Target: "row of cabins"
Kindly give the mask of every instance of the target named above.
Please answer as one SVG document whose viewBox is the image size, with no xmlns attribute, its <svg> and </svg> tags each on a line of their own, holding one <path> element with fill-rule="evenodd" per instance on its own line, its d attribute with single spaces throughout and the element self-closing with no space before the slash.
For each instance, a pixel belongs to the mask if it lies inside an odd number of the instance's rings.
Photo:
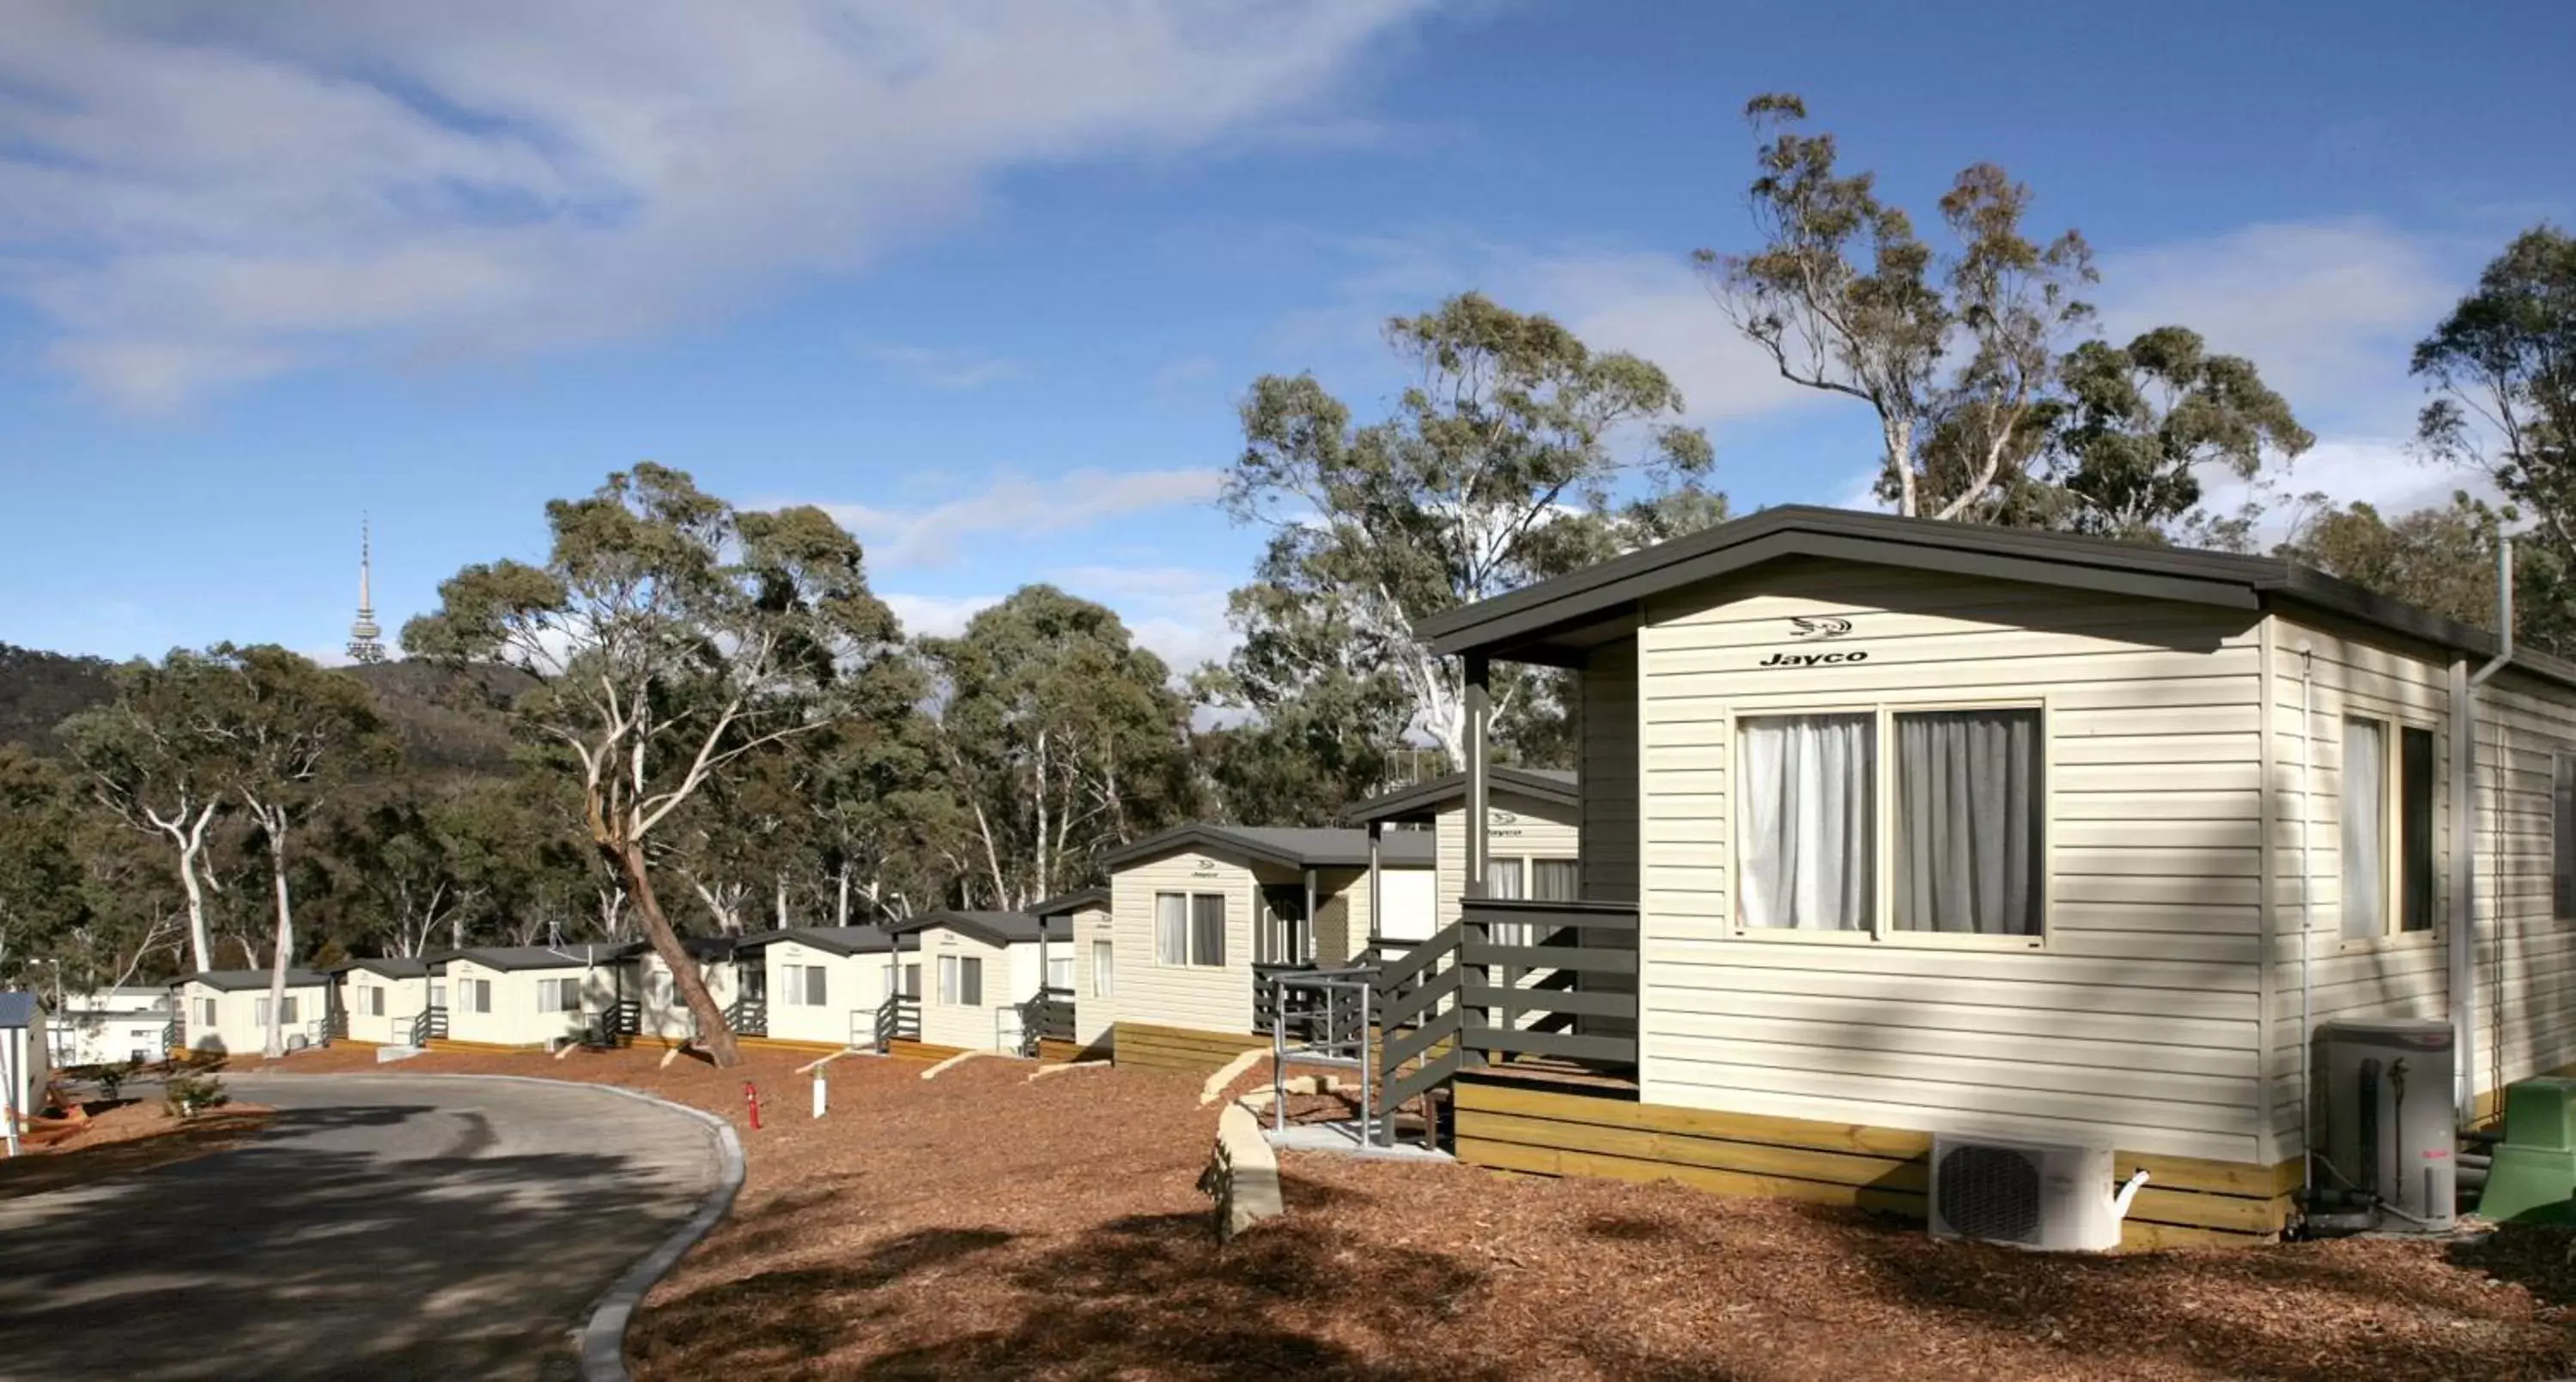
<svg viewBox="0 0 2576 1382">
<path fill-rule="evenodd" d="M 1373 965 L 1388 1002 L 1379 1086 L 1393 1104 L 1435 1098 L 1460 1159 L 1515 1171 L 1621 1176 L 1922 1213 L 1934 1134 L 2105 1146 L 2154 1178 L 2131 1211 L 2133 1241 L 2277 1232 L 2292 1218 L 2314 1133 L 2308 1047 L 2328 1019 L 2437 1019 L 2452 1032 L 2456 1122 L 2484 1122 L 2512 1081 L 2576 1069 L 2576 667 L 2284 561 L 1803 508 L 1774 509 L 1427 621 L 1422 635 L 1466 667 L 1470 718 L 1464 772 L 1355 806 L 1336 829 L 1181 828 L 1113 855 L 1108 886 L 1021 918 L 1051 944 L 974 997 L 1072 991 L 1072 1046 L 1126 1063 L 1202 1070 L 1264 1043 L 1263 979 L 1278 968 Z M 934 959 L 953 998 L 1020 944 L 991 920 L 879 939 L 775 932 L 759 945 L 770 1029 L 837 1044 L 872 999 Z M 1486 687 L 1497 662 L 1568 674 L 1576 771 L 1541 774 L 1491 764 Z M 988 1047 L 1010 1020 L 992 1012 L 940 1029 L 925 998 L 923 1039 Z M 787 984 L 817 985 L 811 1013 L 787 1013 Z"/>
<path fill-rule="evenodd" d="M 263 1050 L 273 1016 L 290 1048 L 339 1040 L 382 1045 L 441 1043 L 468 1047 L 549 1048 L 571 1041 L 617 1038 L 678 1042 L 696 1035 L 696 1024 L 661 956 L 645 942 L 470 948 L 418 958 L 362 958 L 327 970 L 291 969 L 275 1012 L 268 970 L 193 973 L 172 985 L 177 1005 L 155 1044 L 203 1055 Z M 1023 1006 L 1047 983 L 1069 996 L 1074 979 L 1069 933 L 1085 894 L 1034 913 L 943 911 L 893 927 L 793 928 L 733 937 L 683 937 L 682 946 L 733 1030 L 799 1045 L 866 1048 L 885 1036 L 957 1049 L 1018 1049 Z"/>
</svg>

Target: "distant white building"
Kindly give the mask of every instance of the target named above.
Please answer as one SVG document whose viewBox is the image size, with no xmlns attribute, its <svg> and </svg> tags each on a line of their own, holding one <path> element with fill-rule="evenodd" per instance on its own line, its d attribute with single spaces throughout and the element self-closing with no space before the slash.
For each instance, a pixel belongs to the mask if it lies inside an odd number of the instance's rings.
<svg viewBox="0 0 2576 1382">
<path fill-rule="evenodd" d="M 62 1067 L 116 1063 L 130 1060 L 157 1061 L 166 1057 L 168 1025 L 177 1012 L 176 1000 L 167 986 L 126 986 L 66 994 L 60 1007 L 48 1015 L 46 1030 L 52 1065 Z"/>
</svg>

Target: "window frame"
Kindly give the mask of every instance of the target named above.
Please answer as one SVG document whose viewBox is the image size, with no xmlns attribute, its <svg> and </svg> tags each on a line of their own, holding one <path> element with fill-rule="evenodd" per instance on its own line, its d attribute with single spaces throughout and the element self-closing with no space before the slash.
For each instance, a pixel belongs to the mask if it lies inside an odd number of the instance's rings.
<svg viewBox="0 0 2576 1382">
<path fill-rule="evenodd" d="M 1155 965 L 1160 968 L 1181 969 L 1225 969 L 1231 944 L 1233 890 L 1157 889 L 1154 894 L 1153 928 Z M 1199 902 L 1214 899 L 1218 904 L 1215 959 L 1208 959 L 1200 949 Z M 1181 932 L 1177 959 L 1167 955 L 1163 932 L 1163 900 L 1177 898 L 1181 904 Z M 1256 927 L 1260 918 L 1261 896 L 1256 888 L 1254 898 Z"/>
<path fill-rule="evenodd" d="M 1730 711 L 1725 720 L 1727 804 L 1724 846 L 1729 908 L 1724 934 L 1730 939 L 1794 945 L 1888 946 L 2009 952 L 2046 952 L 2054 947 L 2054 927 L 2057 770 L 2054 758 L 2054 713 L 2049 696 L 1937 697 L 1886 696 L 1866 699 L 1802 701 L 1750 711 Z M 1895 721 L 1902 715 L 2025 711 L 2037 713 L 2038 829 L 2038 931 L 2031 935 L 1990 935 L 1903 929 L 1894 925 L 1898 744 Z M 1748 925 L 1740 913 L 1743 870 L 1743 721 L 1805 716 L 1869 716 L 1875 748 L 1871 773 L 1872 887 L 1870 926 L 1845 932 Z"/>
<path fill-rule="evenodd" d="M 2337 730 L 2336 809 L 2331 838 L 2336 850 L 2336 902 L 2324 925 L 2310 928 L 2333 936 L 2337 954 L 2438 944 L 2447 935 L 2450 851 L 2446 730 L 2436 717 L 2399 709 L 2355 710 L 2348 704 L 2332 719 Z M 2382 845 L 2382 927 L 2374 934 L 2362 937 L 2344 934 L 2342 906 L 2343 728 L 2356 721 L 2378 725 L 2382 738 L 2384 761 L 2381 810 Z M 2404 930 L 2404 739 L 2409 730 L 2431 735 L 2430 814 L 2431 925 L 2422 929 Z M 2311 831 L 2325 823 L 2311 821 Z"/>
<path fill-rule="evenodd" d="M 1090 943 L 1090 996 L 1099 999 L 1111 999 L 1115 997 L 1116 950 L 1113 940 L 1106 938 L 1094 938 Z"/>
</svg>

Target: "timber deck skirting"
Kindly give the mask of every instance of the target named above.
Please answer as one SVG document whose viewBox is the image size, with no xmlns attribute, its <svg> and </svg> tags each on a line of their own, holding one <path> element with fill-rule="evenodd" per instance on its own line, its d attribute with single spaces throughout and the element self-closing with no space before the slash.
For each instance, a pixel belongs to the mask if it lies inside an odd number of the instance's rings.
<svg viewBox="0 0 2576 1382">
<path fill-rule="evenodd" d="M 1113 1062 L 1119 1066 L 1163 1070 L 1202 1075 L 1220 1068 L 1247 1050 L 1270 1048 L 1269 1037 L 1250 1033 L 1229 1033 L 1122 1022 L 1115 1025 L 1111 1039 Z"/>
<path fill-rule="evenodd" d="M 1462 1163 L 1518 1173 L 1673 1182 L 1719 1194 L 1768 1197 L 1855 1207 L 1921 1220 L 1928 1217 L 1929 1133 L 1645 1104 L 1612 1092 L 1535 1088 L 1469 1076 L 1456 1082 L 1455 1152 Z M 2123 1246 L 2135 1248 L 2240 1243 L 2275 1236 L 2289 1223 L 2299 1179 L 2296 1159 L 2272 1166 L 2123 1153 L 2114 1156 L 2118 1177 L 2143 1168 L 2151 1174 L 2123 1226 Z"/>
</svg>

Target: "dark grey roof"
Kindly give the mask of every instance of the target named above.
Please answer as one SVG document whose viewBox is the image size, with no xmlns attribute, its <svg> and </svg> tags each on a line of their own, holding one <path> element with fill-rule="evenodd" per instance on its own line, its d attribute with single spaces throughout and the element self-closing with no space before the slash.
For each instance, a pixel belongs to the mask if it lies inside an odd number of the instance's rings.
<svg viewBox="0 0 2576 1382">
<path fill-rule="evenodd" d="M 575 942 L 558 947 L 528 946 L 472 948 L 442 952 L 427 959 L 432 971 L 441 973 L 449 962 L 460 958 L 491 969 L 510 971 L 579 968 L 618 961 L 634 951 L 640 942 Z"/>
<path fill-rule="evenodd" d="M 336 975 L 362 969 L 387 978 L 400 979 L 422 977 L 429 973 L 429 960 L 421 958 L 380 957 L 355 958 L 327 972 Z"/>
<path fill-rule="evenodd" d="M 1805 506 L 1783 505 L 1506 594 L 1420 620 L 1415 631 L 1439 653 L 1571 665 L 1586 649 L 1624 634 L 1642 599 L 1786 558 L 1820 558 L 2258 611 L 2283 606 L 2327 612 L 2475 656 L 2491 656 L 2498 644 L 2493 635 L 2286 560 Z M 2576 665 L 2542 654 L 2516 652 L 2514 666 L 2574 686 Z"/>
<path fill-rule="evenodd" d="M 1355 823 L 1427 818 L 1464 798 L 1467 780 L 1463 772 L 1433 778 L 1347 807 L 1344 818 Z M 1489 769 L 1489 789 L 1570 807 L 1580 804 L 1575 773 L 1556 769 L 1527 769 L 1498 766 Z"/>
<path fill-rule="evenodd" d="M 927 912 L 894 924 L 889 929 L 900 935 L 914 935 L 932 929 L 952 929 L 996 946 L 1040 940 L 1042 927 L 1047 940 L 1062 940 L 1070 938 L 1070 923 L 1061 917 L 1043 919 L 1029 912 L 952 910 Z"/>
<path fill-rule="evenodd" d="M 271 972 L 265 969 L 250 970 L 207 971 L 190 974 L 173 981 L 173 987 L 196 981 L 220 991 L 236 992 L 268 989 L 271 982 Z M 325 986 L 331 982 L 330 977 L 322 972 L 293 967 L 284 974 L 287 987 Z"/>
<path fill-rule="evenodd" d="M 900 948 L 899 940 L 877 926 L 864 925 L 851 927 L 813 927 L 774 929 L 744 935 L 735 942 L 735 953 L 760 949 L 781 940 L 788 940 L 840 955 L 883 953 Z"/>
<path fill-rule="evenodd" d="M 26 991 L 0 991 L 0 1028 L 27 1028 L 34 1025 L 41 1007 L 36 995 Z"/>
<path fill-rule="evenodd" d="M 1105 909 L 1110 905 L 1111 893 L 1106 886 L 1095 886 L 1067 892 L 1033 905 L 1029 910 L 1034 915 L 1041 917 L 1057 917 L 1088 909 Z"/>
<path fill-rule="evenodd" d="M 1113 868 L 1184 849 L 1233 854 L 1290 868 L 1363 867 L 1370 861 L 1366 831 L 1348 828 L 1251 827 L 1194 823 L 1168 830 L 1111 853 L 1105 862 Z M 1433 843 L 1423 831 L 1387 835 L 1381 842 L 1381 862 L 1389 867 L 1430 867 L 1435 861 Z"/>
</svg>

